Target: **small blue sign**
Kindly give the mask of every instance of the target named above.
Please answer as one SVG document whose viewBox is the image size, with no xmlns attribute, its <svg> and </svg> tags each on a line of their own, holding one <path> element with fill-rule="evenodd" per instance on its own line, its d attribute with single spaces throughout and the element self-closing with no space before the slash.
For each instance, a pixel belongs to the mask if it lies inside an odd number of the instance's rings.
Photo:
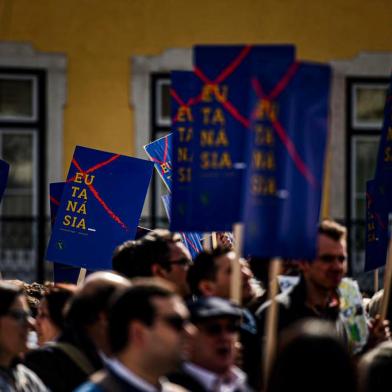
<svg viewBox="0 0 392 392">
<path fill-rule="evenodd" d="M 148 161 L 77 146 L 74 153 L 47 251 L 46 260 L 71 265 L 93 270 L 110 269 L 112 254 L 115 247 L 126 240 L 135 238 L 136 231 L 154 165 Z"/>
<path fill-rule="evenodd" d="M 172 154 L 172 133 L 165 136 L 154 141 L 149 144 L 147 144 L 144 148 L 151 161 L 153 161 L 156 169 L 169 191 L 172 185 L 172 164 L 171 160 Z"/>
</svg>

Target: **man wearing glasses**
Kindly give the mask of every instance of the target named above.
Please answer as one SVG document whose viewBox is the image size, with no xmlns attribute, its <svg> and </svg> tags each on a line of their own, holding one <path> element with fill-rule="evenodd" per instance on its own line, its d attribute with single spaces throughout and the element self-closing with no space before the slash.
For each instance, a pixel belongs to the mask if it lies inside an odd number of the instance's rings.
<svg viewBox="0 0 392 392">
<path fill-rule="evenodd" d="M 217 297 L 201 297 L 188 305 L 191 315 L 191 321 L 196 325 L 196 331 L 192 337 L 189 346 L 189 360 L 183 364 L 182 368 L 168 377 L 171 381 L 184 387 L 188 390 L 194 392 L 240 392 L 249 391 L 245 373 L 234 365 L 236 357 L 236 345 L 238 341 L 238 334 L 242 312 L 240 308 L 225 299 Z"/>
<path fill-rule="evenodd" d="M 315 260 L 309 261 L 300 261 L 300 268 L 302 272 L 299 283 L 290 290 L 282 293 L 278 295 L 277 300 L 279 304 L 278 329 L 281 330 L 299 319 L 308 318 L 322 318 L 336 323 L 338 333 L 344 336 L 345 334 L 342 322 L 339 321 L 340 303 L 339 295 L 337 289 L 347 270 L 347 259 L 346 228 L 336 222 L 329 220 L 324 220 L 319 226 L 318 231 L 317 254 Z M 257 312 L 260 321 L 260 327 L 263 328 L 266 311 L 271 302 L 267 302 L 261 306 Z"/>
<path fill-rule="evenodd" d="M 140 277 L 160 277 L 174 284 L 179 294 L 184 298 L 188 297 L 190 292 L 186 278 L 188 269 L 192 262 L 191 256 L 188 250 L 181 241 L 180 235 L 163 229 L 157 229 L 150 232 L 139 240 L 135 241 L 128 241 L 118 246 L 114 252 L 112 260 L 113 269 L 129 278 Z"/>
<path fill-rule="evenodd" d="M 99 372 L 90 377 L 90 382 L 81 386 L 76 392 L 108 391 L 151 392 L 163 391 L 168 392 L 184 392 L 183 388 L 170 383 L 162 377 L 177 367 L 183 359 L 186 342 L 194 328 L 189 321 L 189 312 L 181 299 L 166 282 L 161 282 L 153 277 L 152 279 L 141 279 L 115 299 L 109 313 L 109 334 L 113 355 L 106 363 L 106 369 Z"/>
</svg>

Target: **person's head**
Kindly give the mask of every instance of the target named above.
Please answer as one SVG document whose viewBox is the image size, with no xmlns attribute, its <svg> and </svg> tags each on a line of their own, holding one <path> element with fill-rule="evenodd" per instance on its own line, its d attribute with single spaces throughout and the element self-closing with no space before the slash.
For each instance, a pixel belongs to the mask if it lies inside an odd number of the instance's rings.
<svg viewBox="0 0 392 392">
<path fill-rule="evenodd" d="M 64 328 L 64 308 L 67 302 L 72 296 L 76 290 L 76 286 L 71 284 L 57 284 L 48 288 L 48 290 L 40 302 L 36 319 L 36 328 L 38 339 L 38 344 L 41 345 L 49 341 L 53 341 L 61 332 Z"/>
<path fill-rule="evenodd" d="M 305 261 L 301 263 L 301 267 L 305 280 L 320 290 L 329 291 L 337 288 L 347 271 L 347 259 L 346 228 L 336 222 L 329 220 L 323 220 L 318 228 L 317 251 L 316 259 L 312 261 Z"/>
<path fill-rule="evenodd" d="M 29 329 L 33 326 L 33 320 L 30 315 L 30 311 L 28 307 L 27 301 L 23 293 L 23 289 L 8 283 L 0 282 L 0 365 L 6 367 L 10 366 L 13 359 L 17 357 L 21 353 L 27 351 L 27 338 Z"/>
<path fill-rule="evenodd" d="M 189 313 L 181 298 L 174 290 L 174 286 L 163 280 L 156 278 L 144 278 L 133 282 L 133 286 L 116 297 L 111 307 L 109 319 L 109 334 L 112 351 L 115 357 L 132 369 L 136 368 L 141 369 L 142 373 L 150 373 L 155 379 L 174 369 L 183 358 L 185 346 L 189 331 Z"/>
<path fill-rule="evenodd" d="M 150 276 L 149 269 L 145 267 L 145 265 L 136 261 L 139 259 L 138 255 L 138 251 L 140 248 L 140 240 L 128 240 L 117 246 L 113 254 L 112 259 L 112 269 L 117 272 L 129 278 L 132 278 L 138 276 Z"/>
<path fill-rule="evenodd" d="M 359 365 L 359 369 L 361 392 L 371 392 L 375 391 L 380 392 L 388 392 L 392 390 L 392 381 L 391 377 L 392 371 L 392 341 L 387 341 L 380 344 L 373 349 L 362 356 Z"/>
<path fill-rule="evenodd" d="M 115 269 L 130 278 L 139 277 L 159 277 L 167 280 L 175 285 L 182 296 L 189 295 L 189 289 L 186 281 L 186 277 L 189 266 L 192 262 L 190 254 L 186 247 L 182 244 L 180 235 L 161 229 L 157 229 L 152 231 L 137 241 L 129 241 L 121 245 L 116 250 L 112 262 Z"/>
<path fill-rule="evenodd" d="M 230 298 L 231 275 L 232 269 L 232 264 L 235 259 L 235 253 L 228 248 L 218 247 L 213 250 L 200 252 L 196 257 L 193 264 L 188 271 L 188 282 L 192 293 L 198 296 L 215 296 L 225 298 Z M 245 259 L 240 259 L 241 266 L 242 288 L 242 299 L 243 303 L 247 303 L 257 295 L 251 282 L 253 278 L 253 274 Z"/>
<path fill-rule="evenodd" d="M 110 272 L 95 272 L 87 277 L 84 283 L 75 293 L 68 303 L 65 310 L 65 328 L 72 333 L 78 336 L 87 336 L 94 344 L 97 349 L 101 350 L 107 354 L 110 353 L 108 341 L 108 330 L 107 315 L 112 296 L 116 293 L 126 288 L 130 287 L 131 283 L 128 279 L 120 275 Z"/>
<path fill-rule="evenodd" d="M 191 320 L 197 328 L 191 339 L 189 357 L 190 361 L 203 368 L 220 375 L 226 374 L 234 364 L 236 355 L 236 346 L 242 313 L 241 309 L 227 300 L 219 297 L 201 297 L 194 302 L 188 305 L 191 316 Z"/>
<path fill-rule="evenodd" d="M 345 346 L 338 338 L 333 324 L 325 320 L 306 319 L 292 325 L 282 333 L 279 348 L 270 375 L 266 392 L 283 392 L 291 390 L 305 392 L 312 392 L 316 390 L 320 392 L 352 392 L 356 391 L 354 368 L 351 358 Z"/>
</svg>

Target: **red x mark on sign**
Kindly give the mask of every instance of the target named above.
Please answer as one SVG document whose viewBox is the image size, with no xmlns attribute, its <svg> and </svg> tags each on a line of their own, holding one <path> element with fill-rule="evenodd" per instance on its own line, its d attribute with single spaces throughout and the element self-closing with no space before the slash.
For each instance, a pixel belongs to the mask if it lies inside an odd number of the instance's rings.
<svg viewBox="0 0 392 392">
<path fill-rule="evenodd" d="M 168 137 L 165 137 L 165 141 L 164 152 L 163 161 L 161 161 L 155 157 L 149 155 L 151 160 L 154 162 L 159 163 L 157 164 L 162 165 L 166 163 L 167 163 L 168 153 Z M 160 167 L 160 169 L 162 173 L 163 176 L 164 174 L 164 172 L 162 167 Z"/>
<path fill-rule="evenodd" d="M 246 45 L 241 51 L 237 57 L 218 75 L 216 79 L 212 81 L 204 74 L 200 68 L 196 67 L 194 73 L 204 82 L 204 86 L 210 86 L 211 90 L 214 94 L 218 102 L 238 121 L 245 127 L 248 128 L 250 124 L 248 119 L 242 115 L 234 105 L 228 100 L 223 97 L 219 92 L 219 84 L 223 83 L 240 65 L 250 52 L 253 46 L 249 45 Z"/>
<path fill-rule="evenodd" d="M 99 194 L 98 192 L 92 184 L 86 184 L 89 189 L 93 195 L 104 209 L 110 217 L 112 219 L 121 226 L 124 230 L 128 230 L 127 226 L 123 223 L 121 219 L 112 211 Z M 120 157 L 117 153 L 110 158 L 93 166 L 86 170 L 83 170 L 75 158 L 72 159 L 72 163 L 77 169 L 80 172 L 85 176 L 107 165 Z M 66 181 L 67 183 L 75 181 L 75 176 Z"/>
<path fill-rule="evenodd" d="M 194 71 L 195 75 L 199 77 L 204 82 L 204 86 L 210 86 L 216 98 L 229 113 L 246 127 L 249 127 L 249 120 L 240 114 L 238 110 L 227 100 L 223 97 L 221 95 L 218 88 L 221 83 L 230 75 L 235 71 L 249 53 L 252 47 L 251 45 L 247 45 L 242 50 L 238 56 L 222 71 L 214 81 L 209 80 L 201 70 L 196 67 Z M 195 97 L 191 98 L 186 102 L 181 99 L 175 90 L 171 88 L 169 93 L 172 97 L 180 106 L 176 114 L 172 120 L 173 124 L 178 121 L 179 114 L 181 110 L 189 110 L 194 105 L 200 102 L 202 97 L 202 93 Z"/>
<path fill-rule="evenodd" d="M 297 168 L 312 186 L 316 186 L 318 182 L 302 159 L 291 139 L 276 116 L 267 111 L 267 115 L 274 129 L 282 142 Z M 255 78 L 252 79 L 252 86 L 258 98 L 262 101 L 266 102 L 271 108 L 274 100 L 283 92 L 298 70 L 299 64 L 298 62 L 294 62 L 289 68 L 285 74 L 269 94 L 265 93 L 259 81 Z M 252 114 L 253 118 L 255 117 L 255 113 Z"/>
</svg>

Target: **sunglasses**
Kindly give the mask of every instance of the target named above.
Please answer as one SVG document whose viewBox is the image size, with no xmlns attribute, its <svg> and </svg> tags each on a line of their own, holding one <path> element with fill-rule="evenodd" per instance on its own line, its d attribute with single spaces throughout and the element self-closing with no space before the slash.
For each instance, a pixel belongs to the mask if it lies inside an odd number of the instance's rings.
<svg viewBox="0 0 392 392">
<path fill-rule="evenodd" d="M 175 265 L 184 266 L 182 267 L 190 266 L 192 264 L 192 260 L 189 259 L 185 257 L 178 260 L 172 261 L 170 261 L 170 265 Z"/>
<path fill-rule="evenodd" d="M 345 261 L 346 261 L 346 256 L 342 255 L 338 255 L 326 254 L 320 256 L 317 258 L 323 262 L 330 263 L 337 259 L 338 261 L 342 263 Z"/>
<path fill-rule="evenodd" d="M 176 315 L 171 315 L 173 316 L 168 315 L 170 316 L 158 316 L 156 317 L 164 322 L 176 331 L 181 333 L 190 322 L 189 319 Z"/>
<path fill-rule="evenodd" d="M 27 323 L 30 317 L 31 318 L 32 317 L 31 313 L 29 311 L 19 310 L 9 310 L 5 315 L 10 317 L 17 321 L 18 323 L 23 324 Z"/>
<path fill-rule="evenodd" d="M 240 328 L 240 324 L 238 323 L 231 322 L 231 323 L 224 325 L 223 325 L 219 323 L 214 323 L 203 325 L 202 326 L 202 330 L 206 333 L 211 336 L 217 336 L 225 332 L 225 333 L 229 333 L 233 334 L 239 332 Z"/>
</svg>

